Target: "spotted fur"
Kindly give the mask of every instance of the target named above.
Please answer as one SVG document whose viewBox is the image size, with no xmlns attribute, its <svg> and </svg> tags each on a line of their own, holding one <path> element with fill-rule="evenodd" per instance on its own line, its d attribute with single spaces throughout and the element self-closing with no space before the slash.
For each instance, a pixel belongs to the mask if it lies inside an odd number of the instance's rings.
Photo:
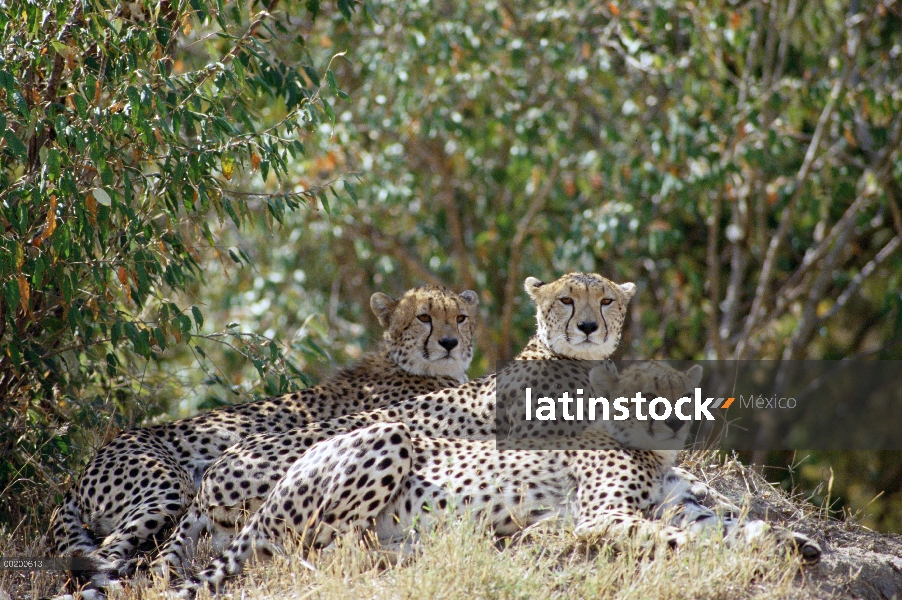
<svg viewBox="0 0 902 600">
<path fill-rule="evenodd" d="M 509 393 L 504 387 L 498 389 L 496 373 L 458 386 L 430 393 L 374 410 L 341 417 L 285 433 L 254 435 L 229 449 L 206 473 L 194 503 L 163 548 L 153 568 L 162 575 L 182 575 L 188 568 L 199 536 L 205 531 L 213 530 L 215 547 L 220 548 L 255 509 L 260 506 L 276 484 L 312 445 L 338 433 L 387 422 L 403 422 L 417 437 L 439 437 L 489 440 L 495 435 L 495 395 Z M 633 283 L 616 284 L 596 274 L 572 273 L 546 284 L 532 278 L 526 279 L 526 290 L 536 303 L 538 333 L 505 369 L 507 385 L 522 378 L 536 379 L 543 377 L 543 360 L 561 361 L 561 368 L 555 370 L 555 376 L 570 381 L 583 381 L 582 387 L 588 388 L 589 360 L 604 360 L 615 349 L 619 341 L 627 305 L 635 290 Z M 554 351 L 545 342 L 554 339 Z"/>
<path fill-rule="evenodd" d="M 224 552 L 206 569 L 181 588 L 189 596 L 198 586 L 220 587 L 227 578 L 238 574 L 254 551 L 281 552 L 286 535 L 295 535 L 305 548 L 323 548 L 337 535 L 369 530 L 385 545 L 407 538 L 413 529 L 426 526 L 439 512 L 470 513 L 483 519 L 498 535 L 509 535 L 552 516 L 567 516 L 575 521 L 575 534 L 582 539 L 640 536 L 675 547 L 685 544 L 692 536 L 715 526 L 725 527 L 728 536 L 748 541 L 766 534 L 769 528 L 761 522 L 742 524 L 734 520 L 721 520 L 695 502 L 685 488 L 677 488 L 673 468 L 678 446 L 671 441 L 675 434 L 681 447 L 689 428 L 672 424 L 646 432 L 642 423 L 644 441 L 663 446 L 664 450 L 636 449 L 617 440 L 632 439 L 636 422 L 611 421 L 587 429 L 579 436 L 562 442 L 559 450 L 498 451 L 493 441 L 437 439 L 413 437 L 405 423 L 382 423 L 319 442 L 295 462 Z M 615 397 L 622 385 L 635 390 L 639 378 L 650 376 L 656 396 L 683 393 L 695 386 L 701 373 L 697 366 L 682 374 L 657 362 L 627 368 L 621 377 L 611 365 L 592 370 L 592 383 L 613 384 Z M 788 536 L 809 555 L 820 554 L 815 544 L 799 535 Z M 655 523 L 649 515 L 670 514 L 675 507 L 683 511 L 668 523 Z M 325 473 L 337 474 L 318 484 Z"/>
<path fill-rule="evenodd" d="M 91 557 L 97 570 L 74 573 L 100 587 L 110 580 L 133 571 L 137 552 L 154 547 L 158 537 L 186 511 L 207 468 L 230 446 L 254 434 L 286 431 L 302 425 L 370 409 L 411 396 L 467 382 L 466 372 L 472 357 L 473 320 L 478 298 L 472 290 L 458 294 L 443 288 L 428 286 L 410 290 L 397 300 L 379 292 L 371 297 L 371 306 L 384 329 L 382 348 L 352 367 L 341 371 L 323 383 L 300 392 L 232 406 L 166 424 L 123 432 L 99 450 L 55 513 L 51 527 L 58 555 Z"/>
</svg>

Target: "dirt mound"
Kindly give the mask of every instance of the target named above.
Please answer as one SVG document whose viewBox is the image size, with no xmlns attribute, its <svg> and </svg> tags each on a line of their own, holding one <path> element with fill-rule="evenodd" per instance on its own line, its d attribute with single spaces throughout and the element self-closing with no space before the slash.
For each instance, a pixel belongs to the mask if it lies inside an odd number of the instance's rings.
<svg viewBox="0 0 902 600">
<path fill-rule="evenodd" d="M 687 457 L 684 467 L 735 504 L 748 511 L 749 518 L 758 518 L 783 525 L 805 534 L 817 541 L 823 550 L 820 562 L 805 568 L 799 576 L 799 597 L 822 598 L 827 597 L 881 599 L 902 598 L 902 535 L 876 533 L 850 520 L 841 522 L 824 518 L 818 509 L 800 497 L 794 497 L 769 483 L 757 472 L 734 460 L 715 462 L 708 456 L 699 454 Z"/>
</svg>

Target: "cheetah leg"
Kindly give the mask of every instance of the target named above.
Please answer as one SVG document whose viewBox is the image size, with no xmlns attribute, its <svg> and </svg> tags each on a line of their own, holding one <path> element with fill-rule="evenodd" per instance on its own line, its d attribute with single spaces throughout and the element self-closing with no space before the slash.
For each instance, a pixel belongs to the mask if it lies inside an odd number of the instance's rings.
<svg viewBox="0 0 902 600">
<path fill-rule="evenodd" d="M 86 583 L 96 588 L 105 588 L 113 581 L 132 572 L 137 565 L 137 552 L 153 549 L 161 531 L 184 511 L 192 492 L 189 477 L 164 445 L 146 430 L 136 430 L 125 435 L 117 442 L 103 447 L 89 464 L 82 477 L 66 498 L 57 515 L 53 530 L 58 552 L 61 556 L 83 556 L 90 561 L 92 569 L 72 572 L 72 582 L 79 587 Z M 84 531 L 72 534 L 80 528 Z"/>
<path fill-rule="evenodd" d="M 113 533 L 104 538 L 99 548 L 90 555 L 99 569 L 91 578 L 93 584 L 103 588 L 117 578 L 133 574 L 138 563 L 137 552 L 152 548 L 156 536 L 181 515 L 172 510 L 167 505 L 152 504 L 139 506 L 128 514 L 116 528 Z"/>
<path fill-rule="evenodd" d="M 574 532 L 579 539 L 586 541 L 593 541 L 599 538 L 603 538 L 613 541 L 632 537 L 648 539 L 659 543 L 663 543 L 672 548 L 683 546 L 689 539 L 688 533 L 668 524 L 653 521 L 619 508 L 602 508 L 594 510 L 592 514 L 580 513 Z"/>
<path fill-rule="evenodd" d="M 723 531 L 726 543 L 733 545 L 740 544 L 745 545 L 772 535 L 779 544 L 793 547 L 807 561 L 816 561 L 822 552 L 817 543 L 806 536 L 782 527 L 771 525 L 761 520 L 742 521 L 739 517 L 740 509 L 730 510 L 725 514 L 717 512 L 699 502 L 694 492 L 694 487 L 689 480 L 668 476 L 664 482 L 664 498 L 656 508 L 655 515 L 659 518 L 664 518 L 668 524 L 686 531 L 694 537 L 700 537 L 714 531 Z"/>
<path fill-rule="evenodd" d="M 742 522 L 730 518 L 731 522 L 725 523 L 727 543 L 746 545 L 768 537 L 774 538 L 779 545 L 790 548 L 801 556 L 807 562 L 817 562 L 822 552 L 820 546 L 808 536 L 784 527 L 771 524 L 759 519 Z"/>
<path fill-rule="evenodd" d="M 720 513 L 738 515 L 741 511 L 740 507 L 736 506 L 725 496 L 683 468 L 677 467 L 672 467 L 672 472 L 667 478 L 674 477 L 681 479 L 687 483 L 689 492 L 702 504 L 711 508 Z"/>
<path fill-rule="evenodd" d="M 201 534 L 210 530 L 211 523 L 205 512 L 197 504 L 196 499 L 165 543 L 159 555 L 151 565 L 151 570 L 156 574 L 166 580 L 172 577 L 179 577 L 183 578 L 190 569 L 190 564 L 196 552 L 199 539 Z"/>
<path fill-rule="evenodd" d="M 249 499 L 239 506 L 218 506 L 207 509 L 210 522 L 210 529 L 212 536 L 212 544 L 214 552 L 222 552 L 231 542 L 236 534 L 247 521 L 249 516 L 255 512 L 262 504 L 263 499 Z"/>
<path fill-rule="evenodd" d="M 208 568 L 182 586 L 183 595 L 189 595 L 201 585 L 218 590 L 227 578 L 240 574 L 244 564 L 255 551 L 270 554 L 283 551 L 282 543 L 287 534 L 296 536 L 304 548 L 327 546 L 338 535 L 364 529 L 392 500 L 411 468 L 412 443 L 409 431 L 404 424 L 379 424 L 342 435 L 316 444 L 296 462 L 270 493 L 258 511 L 253 514 L 239 534 L 226 549 Z"/>
<path fill-rule="evenodd" d="M 52 513 L 50 528 L 52 541 L 57 555 L 62 556 L 89 556 L 98 549 L 98 545 L 91 533 L 84 525 L 84 520 L 73 491 L 69 490 L 66 494 L 62 504 Z M 90 580 L 84 577 L 84 571 L 73 571 L 71 575 L 75 586 L 80 587 Z"/>
</svg>

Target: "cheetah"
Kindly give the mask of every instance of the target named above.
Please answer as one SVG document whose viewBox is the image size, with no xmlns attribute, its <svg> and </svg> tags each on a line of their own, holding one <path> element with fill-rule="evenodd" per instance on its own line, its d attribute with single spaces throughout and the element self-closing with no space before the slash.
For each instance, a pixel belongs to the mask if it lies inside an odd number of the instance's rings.
<svg viewBox="0 0 902 600">
<path fill-rule="evenodd" d="M 632 421 L 600 421 L 582 431 L 577 437 L 559 441 L 560 450 L 499 450 L 492 441 L 415 438 L 406 423 L 380 423 L 317 443 L 289 469 L 230 545 L 207 569 L 181 586 L 180 593 L 189 597 L 200 585 L 218 589 L 227 578 L 238 574 L 255 550 L 266 555 L 284 551 L 283 542 L 287 535 L 296 536 L 305 548 L 325 548 L 338 536 L 368 533 L 382 545 L 391 545 L 409 536 L 412 529 L 425 527 L 441 513 L 471 514 L 484 520 L 496 535 L 508 536 L 550 517 L 570 517 L 575 523 L 574 535 L 583 540 L 623 538 L 634 535 L 675 548 L 686 544 L 694 534 L 721 525 L 727 537 L 748 542 L 770 531 L 762 522 L 746 523 L 720 519 L 689 495 L 687 489 L 675 484 L 672 467 L 690 429 L 680 420 Z M 701 367 L 695 365 L 683 373 L 660 363 L 644 363 L 627 367 L 621 376 L 609 361 L 590 372 L 591 389 L 607 397 L 632 396 L 637 389 L 650 390 L 654 395 L 672 398 L 688 395 L 701 379 Z M 793 541 L 808 559 L 821 554 L 817 544 L 798 534 L 788 534 L 786 539 Z M 684 509 L 670 523 L 656 523 L 649 517 L 675 507 Z"/>
<path fill-rule="evenodd" d="M 95 587 L 105 587 L 109 580 L 132 573 L 137 563 L 136 554 L 156 545 L 154 538 L 178 519 L 189 505 L 207 468 L 230 446 L 252 434 L 286 431 L 298 426 L 389 404 L 393 401 L 467 382 L 466 372 L 473 355 L 474 314 L 479 301 L 475 292 L 467 290 L 459 294 L 438 286 L 426 286 L 409 290 L 397 300 L 383 293 L 372 294 L 370 305 L 384 331 L 380 349 L 364 357 L 357 365 L 340 371 L 323 383 L 303 391 L 223 408 L 171 423 L 125 431 L 100 449 L 53 515 L 51 530 L 58 554 L 90 557 L 95 570 L 72 574 Z"/>
<path fill-rule="evenodd" d="M 382 422 L 403 422 L 417 436 L 489 440 L 494 437 L 496 392 L 503 395 L 508 391 L 496 387 L 497 374 L 491 374 L 454 388 L 448 388 L 395 403 L 383 408 L 341 417 L 284 433 L 270 433 L 251 436 L 227 450 L 205 474 L 195 500 L 163 547 L 151 568 L 163 577 L 185 576 L 201 533 L 212 531 L 215 550 L 221 550 L 252 511 L 257 508 L 294 463 L 314 444 L 341 433 Z M 508 381 L 518 378 L 542 379 L 546 360 L 560 361 L 554 375 L 573 381 L 584 381 L 583 387 L 589 387 L 588 373 L 593 361 L 607 359 L 619 343 L 627 305 L 636 290 L 633 283 L 617 284 L 597 274 L 571 273 L 547 284 L 531 276 L 525 280 L 525 289 L 536 305 L 537 332 L 515 359 L 502 370 Z"/>
</svg>

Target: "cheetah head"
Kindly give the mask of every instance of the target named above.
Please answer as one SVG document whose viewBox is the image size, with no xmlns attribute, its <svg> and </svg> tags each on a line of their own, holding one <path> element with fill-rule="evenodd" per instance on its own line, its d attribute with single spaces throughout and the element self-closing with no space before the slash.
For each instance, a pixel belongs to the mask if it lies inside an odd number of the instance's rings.
<svg viewBox="0 0 902 600">
<path fill-rule="evenodd" d="M 466 372 L 473 355 L 472 339 L 475 329 L 474 318 L 479 299 L 475 292 L 468 290 L 458 294 L 444 288 L 430 285 L 409 290 L 397 300 L 383 293 L 374 293 L 370 300 L 370 306 L 385 330 L 383 337 L 391 358 L 400 366 L 411 374 L 430 376 L 451 376 L 462 382 L 467 382 Z"/>
<path fill-rule="evenodd" d="M 661 362 L 653 361 L 631 364 L 619 373 L 611 361 L 606 361 L 603 365 L 592 369 L 590 375 L 593 393 L 613 401 L 619 397 L 632 398 L 640 391 L 646 401 L 643 405 L 643 414 L 648 417 L 649 402 L 657 397 L 666 398 L 673 404 L 681 397 L 692 396 L 702 377 L 702 367 L 696 364 L 685 371 L 677 370 Z M 677 452 L 684 446 L 691 427 L 691 422 L 681 420 L 672 414 L 665 420 L 648 419 L 642 420 L 636 419 L 635 404 L 629 402 L 630 416 L 627 420 L 608 419 L 598 421 L 608 434 L 623 446 L 638 449 L 653 450 L 674 460 Z M 656 408 L 657 414 L 663 414 L 660 409 Z"/>
<path fill-rule="evenodd" d="M 584 360 L 601 360 L 610 356 L 619 343 L 627 305 L 636 290 L 633 283 L 616 284 L 599 275 L 590 273 L 570 273 L 548 284 L 531 276 L 525 280 L 525 290 L 536 303 L 538 332 L 539 339 L 552 351 L 566 357 Z"/>
</svg>

